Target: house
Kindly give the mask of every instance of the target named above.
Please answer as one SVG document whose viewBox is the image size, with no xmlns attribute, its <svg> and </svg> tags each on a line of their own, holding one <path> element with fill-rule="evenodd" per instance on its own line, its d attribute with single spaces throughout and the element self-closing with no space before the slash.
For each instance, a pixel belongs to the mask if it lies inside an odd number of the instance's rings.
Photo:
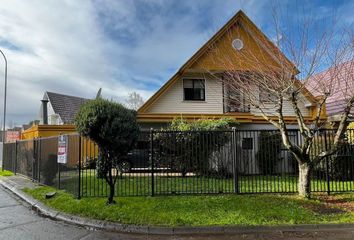
<svg viewBox="0 0 354 240">
<path fill-rule="evenodd" d="M 327 112 L 328 120 L 331 124 L 335 126 L 339 122 L 345 107 L 348 102 L 348 98 L 352 97 L 354 90 L 354 59 L 353 59 L 332 67 L 324 71 L 313 76 L 309 81 L 308 87 L 315 96 L 322 94 L 323 87 L 326 87 L 330 94 L 326 101 L 326 108 Z M 354 122 L 354 107 L 353 107 L 348 117 L 348 121 Z M 322 84 L 326 86 L 318 86 Z"/>
<path fill-rule="evenodd" d="M 75 117 L 81 106 L 83 104 L 89 100 L 89 99 L 73 96 L 72 96 L 46 91 L 42 99 L 39 114 L 39 124 L 35 124 L 21 133 L 21 139 L 31 139 L 39 137 L 43 137 L 56 136 L 62 134 L 74 133 L 76 131 L 74 123 Z"/>
<path fill-rule="evenodd" d="M 47 91 L 45 92 L 42 100 L 40 101 L 42 102 L 39 113 L 40 120 L 40 124 L 59 125 L 63 125 L 74 124 L 75 117 L 81 106 L 83 104 L 89 100 L 89 99 L 73 96 L 66 95 Z"/>
<path fill-rule="evenodd" d="M 262 54 L 266 57 L 265 61 L 276 64 L 279 56 L 284 60 L 292 64 L 280 51 L 257 27 L 241 10 L 235 15 L 185 63 L 159 90 L 138 109 L 138 120 L 143 128 L 159 128 L 168 124 L 173 118 L 181 116 L 189 120 L 193 120 L 205 117 L 212 118 L 217 118 L 228 117 L 236 119 L 240 124 L 238 129 L 271 129 L 274 127 L 266 121 L 257 110 L 252 107 L 247 101 L 242 101 L 242 96 L 238 96 L 240 104 L 232 104 L 227 101 L 233 93 L 226 88 L 223 83 L 215 78 L 216 74 L 220 79 L 227 70 L 223 64 L 217 60 L 222 56 L 229 56 L 234 64 L 231 71 L 250 71 L 249 66 L 242 64 L 243 60 L 241 55 L 237 55 L 237 51 L 241 51 L 246 48 L 255 54 Z M 299 106 L 305 119 L 310 122 L 314 117 L 316 110 L 315 98 L 305 88 Z M 296 119 L 293 109 L 290 102 L 285 102 L 283 109 L 283 113 L 287 122 L 294 128 L 297 128 Z M 258 89 L 254 89 L 260 95 L 263 93 Z"/>
</svg>

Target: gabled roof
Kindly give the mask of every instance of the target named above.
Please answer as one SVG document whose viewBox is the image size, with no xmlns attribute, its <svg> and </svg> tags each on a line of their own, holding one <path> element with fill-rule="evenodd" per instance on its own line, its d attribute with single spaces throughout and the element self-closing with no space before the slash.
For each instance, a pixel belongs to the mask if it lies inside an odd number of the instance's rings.
<svg viewBox="0 0 354 240">
<path fill-rule="evenodd" d="M 152 105 L 175 81 L 177 81 L 180 76 L 195 63 L 205 54 L 212 48 L 212 46 L 234 26 L 237 24 L 247 25 L 250 30 L 256 34 L 260 38 L 257 40 L 261 41 L 261 46 L 266 49 L 269 54 L 273 57 L 282 58 L 282 62 L 283 61 L 289 64 L 290 68 L 293 68 L 295 73 L 299 72 L 291 61 L 275 46 L 273 42 L 269 40 L 255 24 L 248 18 L 244 12 L 240 10 L 214 35 L 183 65 L 172 78 L 168 81 L 149 99 L 138 109 L 138 113 L 144 113 L 146 109 Z M 309 100 L 314 99 L 313 96 L 309 96 Z M 307 95 L 311 95 L 309 92 Z"/>
<path fill-rule="evenodd" d="M 348 101 L 348 99 L 354 91 L 354 84 L 352 81 L 354 77 L 353 75 L 349 76 L 347 75 L 353 74 L 353 71 L 349 70 L 354 68 L 354 59 L 342 63 L 332 67 L 328 69 L 313 76 L 309 80 L 308 85 L 308 89 L 317 97 L 322 96 L 325 87 L 327 91 L 329 86 L 333 87 L 331 94 L 327 99 L 326 104 L 327 112 L 328 116 L 331 116 L 342 113 Z M 354 107 L 351 112 L 354 116 Z M 323 84 L 325 86 L 320 86 Z"/>
<path fill-rule="evenodd" d="M 73 96 L 66 95 L 52 92 L 45 92 L 43 100 L 44 99 L 48 99 L 55 113 L 59 115 L 64 124 L 72 124 L 74 121 L 75 117 L 81 106 L 83 104 L 89 100 L 89 99 Z"/>
</svg>

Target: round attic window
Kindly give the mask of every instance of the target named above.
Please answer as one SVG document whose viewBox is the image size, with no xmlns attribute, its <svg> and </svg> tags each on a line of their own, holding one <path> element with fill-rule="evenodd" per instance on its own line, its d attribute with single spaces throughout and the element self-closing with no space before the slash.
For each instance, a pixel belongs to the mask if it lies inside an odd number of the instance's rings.
<svg viewBox="0 0 354 240">
<path fill-rule="evenodd" d="M 234 39 L 232 42 L 232 46 L 235 50 L 239 50 L 238 51 L 242 49 L 244 45 L 242 40 L 240 39 Z"/>
</svg>

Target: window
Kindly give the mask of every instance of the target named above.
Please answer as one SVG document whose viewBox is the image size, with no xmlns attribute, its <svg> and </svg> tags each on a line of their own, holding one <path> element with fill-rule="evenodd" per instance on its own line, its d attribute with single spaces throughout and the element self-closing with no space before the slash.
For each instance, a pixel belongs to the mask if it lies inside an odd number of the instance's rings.
<svg viewBox="0 0 354 240">
<path fill-rule="evenodd" d="M 185 79 L 183 80 L 184 96 L 184 100 L 203 101 L 205 101 L 205 80 L 203 79 Z"/>
<path fill-rule="evenodd" d="M 224 102 L 225 106 L 224 111 L 227 112 L 250 112 L 250 104 L 247 102 L 245 94 L 241 94 L 241 92 L 236 90 L 230 91 L 232 90 L 227 89 L 224 98 L 225 98 Z"/>
<path fill-rule="evenodd" d="M 273 102 L 273 103 L 277 101 L 277 96 L 276 96 L 268 90 L 264 89 L 266 88 L 259 87 L 259 101 L 262 102 Z"/>
<path fill-rule="evenodd" d="M 247 150 L 252 150 L 253 148 L 253 138 L 243 138 L 242 141 L 242 149 Z"/>
</svg>

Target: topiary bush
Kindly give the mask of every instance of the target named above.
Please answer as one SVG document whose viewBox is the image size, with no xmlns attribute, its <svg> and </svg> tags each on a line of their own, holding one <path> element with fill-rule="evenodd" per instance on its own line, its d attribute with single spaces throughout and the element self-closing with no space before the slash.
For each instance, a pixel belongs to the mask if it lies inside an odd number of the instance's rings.
<svg viewBox="0 0 354 240">
<path fill-rule="evenodd" d="M 119 164 L 122 160 L 133 147 L 138 137 L 139 131 L 139 127 L 136 120 L 136 111 L 125 108 L 122 104 L 100 98 L 86 102 L 80 109 L 75 120 L 76 129 L 81 135 L 90 139 L 98 145 L 99 149 L 99 157 L 97 161 L 97 167 L 98 177 L 105 179 L 110 188 L 110 191 L 108 199 L 109 204 L 114 203 L 113 196 L 114 198 L 115 184 L 118 176 Z M 117 171 L 112 171 L 114 169 Z"/>
</svg>

